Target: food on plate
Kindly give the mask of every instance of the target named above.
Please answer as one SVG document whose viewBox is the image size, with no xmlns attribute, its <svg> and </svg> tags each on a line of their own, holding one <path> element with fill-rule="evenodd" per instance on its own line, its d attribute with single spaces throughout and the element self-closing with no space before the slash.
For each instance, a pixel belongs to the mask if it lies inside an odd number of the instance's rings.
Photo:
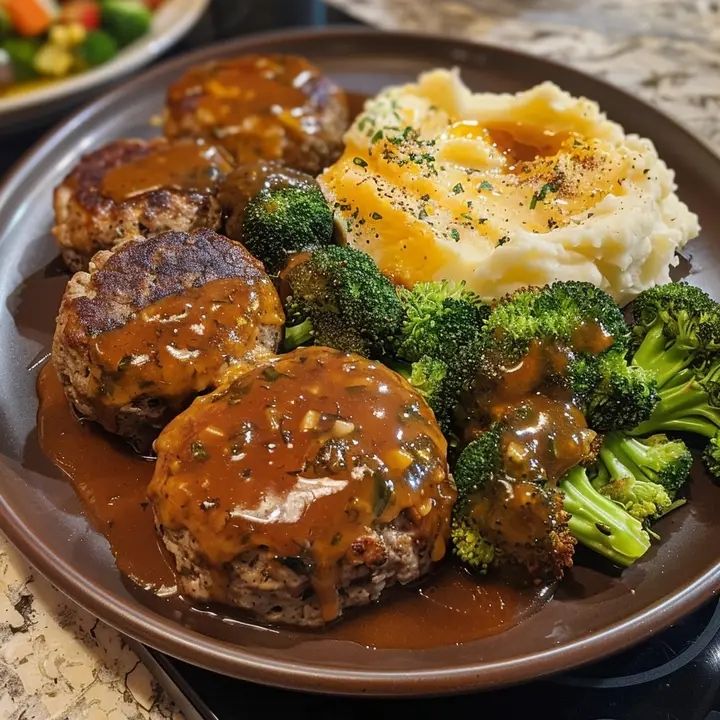
<svg viewBox="0 0 720 720">
<path fill-rule="evenodd" d="M 641 521 L 657 519 L 673 509 L 677 493 L 687 480 L 692 462 L 692 454 L 681 440 L 669 440 L 665 435 L 655 435 L 645 439 L 636 439 L 616 430 L 605 437 L 599 455 L 598 473 L 592 484 L 602 493 L 622 506 L 631 515 Z"/>
<path fill-rule="evenodd" d="M 470 579 L 541 588 L 564 579 L 581 545 L 612 566 L 630 567 L 661 539 L 652 524 L 683 505 L 697 439 L 709 474 L 720 477 L 720 305 L 697 287 L 667 281 L 677 252 L 698 230 L 697 219 L 676 196 L 673 176 L 648 141 L 625 133 L 590 101 L 571 97 L 549 82 L 515 95 L 472 94 L 453 71 L 434 70 L 408 86 L 388 88 L 369 102 L 340 146 L 348 115 L 345 95 L 313 66 L 298 57 L 250 55 L 192 67 L 169 89 L 164 140 L 117 140 L 83 158 L 55 193 L 56 234 L 68 267 L 91 267 L 70 279 L 59 313 L 52 356 L 67 396 L 78 413 L 158 457 L 148 491 L 158 536 L 172 558 L 180 595 L 196 603 L 224 603 L 268 622 L 322 628 L 353 608 L 384 598 L 388 587 L 421 580 L 448 554 L 465 588 Z"/>
<path fill-rule="evenodd" d="M 273 162 L 258 162 L 240 166 L 228 175 L 219 188 L 218 199 L 226 216 L 225 229 L 227 236 L 242 243 L 257 257 L 262 260 L 269 273 L 278 273 L 294 254 L 314 250 L 331 242 L 333 235 L 333 213 L 314 178 L 302 172 L 281 166 Z"/>
<path fill-rule="evenodd" d="M 265 621 L 318 627 L 339 617 L 345 608 L 372 603 L 390 585 L 418 580 L 444 555 L 455 491 L 447 470 L 446 443 L 426 403 L 400 376 L 376 362 L 326 348 L 301 348 L 266 363 L 198 400 L 166 427 L 157 441 L 158 462 L 149 490 L 159 532 L 177 565 L 180 592 L 193 599 L 218 601 L 244 608 Z"/>
<path fill-rule="evenodd" d="M 0 75 L 0 96 L 33 87 L 33 81 L 61 78 L 102 64 L 114 58 L 121 48 L 144 35 L 150 30 L 153 10 L 158 3 L 129 0 L 4 0 L 0 5 L 0 65 L 4 70 Z"/>
<path fill-rule="evenodd" d="M 418 283 L 410 290 L 403 288 L 397 290 L 402 307 L 401 323 L 394 338 L 392 367 L 406 378 L 421 393 L 433 410 L 444 433 L 451 434 L 455 425 L 454 412 L 462 391 L 473 379 L 483 339 L 482 328 L 491 308 L 461 282 L 436 281 Z"/>
<path fill-rule="evenodd" d="M 127 238 L 171 230 L 186 231 L 202 227 L 219 229 L 221 221 L 221 210 L 215 195 L 218 182 L 232 169 L 224 153 L 213 146 L 192 140 L 179 141 L 126 139 L 114 141 L 84 156 L 56 189 L 54 195 L 55 224 L 52 231 L 61 247 L 63 259 L 71 270 L 85 269 L 90 258 L 99 250 L 110 249 Z"/>
<path fill-rule="evenodd" d="M 347 101 L 343 91 L 304 58 L 288 55 L 248 55 L 218 60 L 191 68 L 168 89 L 164 132 L 169 137 L 189 136 L 206 137 L 212 142 L 222 144 L 241 164 L 261 160 L 277 160 L 288 166 L 314 175 L 335 160 L 342 150 L 342 136 L 348 125 Z"/>
<path fill-rule="evenodd" d="M 634 322 L 633 334 L 637 347 L 632 359 L 634 364 L 652 373 L 656 378 L 659 399 L 650 416 L 634 429 L 633 434 L 639 435 L 671 431 L 687 432 L 701 436 L 708 441 L 704 451 L 704 459 L 708 470 L 716 477 L 720 478 L 720 306 L 700 289 L 683 283 L 674 283 L 653 288 L 642 294 L 632 306 Z"/>
<path fill-rule="evenodd" d="M 138 447 L 146 451 L 155 435 L 174 415 L 184 409 L 197 394 L 216 387 L 229 369 L 249 368 L 273 354 L 279 342 L 284 318 L 278 295 L 260 263 L 240 245 L 206 228 L 188 233 L 172 232 L 130 239 L 110 251 L 101 251 L 91 260 L 89 272 L 77 272 L 69 282 L 58 315 L 51 356 L 69 399 L 81 416 L 96 421 L 110 431 L 130 439 Z"/>
<path fill-rule="evenodd" d="M 381 358 L 388 353 L 402 316 L 402 308 L 392 283 L 381 274 L 370 257 L 359 251 L 347 247 L 327 246 L 309 254 L 304 253 L 283 272 L 282 278 L 288 322 L 285 332 L 284 348 L 290 349 L 312 340 L 315 344 L 324 345 L 370 357 Z"/>
<path fill-rule="evenodd" d="M 346 135 L 343 156 L 320 176 L 319 182 L 335 208 L 339 227 L 347 243 L 371 253 L 382 270 L 402 284 L 441 279 L 466 281 L 469 288 L 485 298 L 496 298 L 525 286 L 572 279 L 593 282 L 623 304 L 648 287 L 669 282 L 668 268 L 676 263 L 675 252 L 698 233 L 698 219 L 676 196 L 673 174 L 659 158 L 650 141 L 628 133 L 605 117 L 593 101 L 570 96 L 549 82 L 516 94 L 471 93 L 454 71 L 436 70 L 423 74 L 416 83 L 388 88 L 369 101 Z"/>
</svg>

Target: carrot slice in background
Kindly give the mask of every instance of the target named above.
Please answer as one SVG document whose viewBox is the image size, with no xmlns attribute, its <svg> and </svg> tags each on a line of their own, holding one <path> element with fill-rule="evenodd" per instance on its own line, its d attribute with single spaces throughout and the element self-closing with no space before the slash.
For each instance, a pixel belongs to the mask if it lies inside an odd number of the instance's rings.
<svg viewBox="0 0 720 720">
<path fill-rule="evenodd" d="M 59 12 L 58 6 L 54 0 L 0 0 L 8 14 L 13 27 L 22 36 L 35 36 L 45 32 Z"/>
</svg>

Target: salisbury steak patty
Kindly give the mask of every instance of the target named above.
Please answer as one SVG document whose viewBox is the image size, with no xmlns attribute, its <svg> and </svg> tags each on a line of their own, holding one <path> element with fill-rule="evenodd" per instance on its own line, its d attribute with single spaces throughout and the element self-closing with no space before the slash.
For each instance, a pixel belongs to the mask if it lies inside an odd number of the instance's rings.
<svg viewBox="0 0 720 720">
<path fill-rule="evenodd" d="M 169 142 L 163 139 L 145 140 L 129 139 L 115 141 L 83 157 L 73 170 L 56 189 L 54 195 L 55 224 L 53 232 L 61 248 L 63 260 L 71 270 L 85 269 L 90 258 L 97 251 L 111 248 L 126 238 L 171 230 L 186 231 L 200 227 L 219 228 L 221 220 L 221 211 L 214 195 L 216 184 L 232 169 L 225 155 L 215 148 L 192 140 Z"/>
<path fill-rule="evenodd" d="M 222 145 L 241 163 L 263 160 L 281 160 L 284 165 L 315 175 L 336 160 L 342 150 L 342 136 L 348 125 L 348 109 L 345 93 L 305 59 L 290 55 L 248 55 L 215 61 L 191 68 L 168 89 L 165 132 L 168 137 L 188 136 L 207 137 Z"/>
<path fill-rule="evenodd" d="M 398 374 L 362 357 L 320 347 L 299 349 L 271 360 L 195 402 L 167 426 L 156 441 L 158 460 L 149 491 L 160 536 L 175 558 L 180 591 L 188 597 L 238 606 L 267 621 L 318 627 L 340 616 L 344 608 L 373 602 L 388 585 L 416 580 L 444 555 L 455 492 L 447 470 L 446 443 L 428 406 Z"/>
<path fill-rule="evenodd" d="M 77 272 L 68 283 L 59 312 L 53 344 L 53 360 L 67 394 L 78 412 L 145 448 L 171 417 L 186 407 L 197 394 L 217 386 L 230 367 L 241 371 L 270 356 L 277 348 L 284 318 L 277 292 L 260 264 L 243 246 L 207 229 L 189 233 L 171 232 L 126 241 L 113 250 L 100 252 L 90 261 L 90 272 Z"/>
</svg>

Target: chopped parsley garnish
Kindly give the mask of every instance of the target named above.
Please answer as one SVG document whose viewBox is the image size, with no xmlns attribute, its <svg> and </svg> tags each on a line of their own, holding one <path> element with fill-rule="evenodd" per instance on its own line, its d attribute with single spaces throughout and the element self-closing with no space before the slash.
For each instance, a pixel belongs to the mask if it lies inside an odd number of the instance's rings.
<svg viewBox="0 0 720 720">
<path fill-rule="evenodd" d="M 499 247 L 505 244 L 510 241 L 510 237 L 506 235 L 498 239 L 497 244 L 496 242 L 496 247 Z"/>
<path fill-rule="evenodd" d="M 119 372 L 124 370 L 131 364 L 133 357 L 132 355 L 125 355 L 119 360 L 117 367 L 117 371 Z"/>
<path fill-rule="evenodd" d="M 204 461 L 208 459 L 209 455 L 203 443 L 197 440 L 196 440 L 191 443 L 190 448 L 191 454 L 194 459 L 200 461 Z"/>
<path fill-rule="evenodd" d="M 460 236 L 459 232 L 456 228 L 452 228 L 450 231 L 450 235 L 452 239 L 456 242 L 460 240 Z"/>
<path fill-rule="evenodd" d="M 374 143 L 380 140 L 384 137 L 382 128 L 381 130 L 380 128 L 371 138 L 371 142 Z"/>
<path fill-rule="evenodd" d="M 365 168 L 369 164 L 364 159 L 358 156 L 357 156 L 353 158 L 353 163 L 358 166 Z"/>
<path fill-rule="evenodd" d="M 454 187 L 453 185 L 452 191 L 454 194 L 458 194 L 462 192 L 463 192 L 463 187 L 461 183 L 457 183 Z"/>
<path fill-rule="evenodd" d="M 544 201 L 549 191 L 550 192 L 557 192 L 558 188 L 554 182 L 550 182 L 544 184 L 538 192 L 535 193 L 534 192 L 530 202 L 529 209 L 534 210 L 538 202 Z"/>
<path fill-rule="evenodd" d="M 376 211 L 371 214 L 371 218 L 374 220 L 378 220 L 382 219 L 382 215 Z"/>
<path fill-rule="evenodd" d="M 282 374 L 272 366 L 267 366 L 269 367 L 264 368 L 262 372 L 262 376 L 266 379 L 272 382 L 278 379 Z"/>
<path fill-rule="evenodd" d="M 493 189 L 493 185 L 488 181 L 487 180 L 483 180 L 478 187 L 478 190 L 482 191 L 483 190 L 491 190 Z"/>
</svg>

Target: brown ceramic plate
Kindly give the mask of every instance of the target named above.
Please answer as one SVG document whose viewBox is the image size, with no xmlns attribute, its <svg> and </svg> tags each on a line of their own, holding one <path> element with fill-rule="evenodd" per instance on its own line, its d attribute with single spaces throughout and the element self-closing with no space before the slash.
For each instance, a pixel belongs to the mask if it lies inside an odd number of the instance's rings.
<svg viewBox="0 0 720 720">
<path fill-rule="evenodd" d="M 80 604 L 110 624 L 145 643 L 193 663 L 242 678 L 306 690 L 383 695 L 446 693 L 521 681 L 574 666 L 624 648 L 675 621 L 720 589 L 720 490 L 697 468 L 690 491 L 690 503 L 657 525 L 663 539 L 636 566 L 620 574 L 579 565 L 561 585 L 554 600 L 520 624 L 496 636 L 461 645 L 421 650 L 372 650 L 356 644 L 224 621 L 200 612 L 173 613 L 162 599 L 141 596 L 118 572 L 105 539 L 90 526 L 71 487 L 39 454 L 35 432 L 35 381 L 38 363 L 48 351 L 58 299 L 66 279 L 51 262 L 57 254 L 51 237 L 51 191 L 83 151 L 116 137 L 154 134 L 147 120 L 161 109 L 166 86 L 187 66 L 212 57 L 245 52 L 290 51 L 309 57 L 349 91 L 372 94 L 387 84 L 407 81 L 430 67 L 458 65 L 473 90 L 517 91 L 549 78 L 573 93 L 593 98 L 626 129 L 653 138 L 662 157 L 676 170 L 682 198 L 700 215 L 704 234 L 691 244 L 693 281 L 717 296 L 720 292 L 720 160 L 681 127 L 631 96 L 588 76 L 539 59 L 496 48 L 418 36 L 343 30 L 266 35 L 209 48 L 160 66 L 122 86 L 74 116 L 47 137 L 22 162 L 0 192 L 0 292 L 4 301 L 0 321 L 0 518 L 3 529 L 42 573 Z"/>
</svg>

